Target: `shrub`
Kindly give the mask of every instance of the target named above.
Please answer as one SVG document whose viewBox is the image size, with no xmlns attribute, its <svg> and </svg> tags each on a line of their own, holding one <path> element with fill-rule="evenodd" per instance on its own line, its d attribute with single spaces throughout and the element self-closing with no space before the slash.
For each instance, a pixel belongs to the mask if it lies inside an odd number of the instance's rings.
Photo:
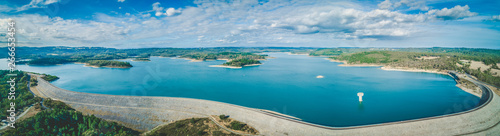
<svg viewBox="0 0 500 136">
<path fill-rule="evenodd" d="M 225 120 L 230 117 L 226 115 L 219 115 L 219 117 L 221 120 Z"/>
<path fill-rule="evenodd" d="M 243 128 L 247 125 L 237 121 L 234 121 L 230 123 L 230 128 L 236 130 L 243 130 Z"/>
</svg>

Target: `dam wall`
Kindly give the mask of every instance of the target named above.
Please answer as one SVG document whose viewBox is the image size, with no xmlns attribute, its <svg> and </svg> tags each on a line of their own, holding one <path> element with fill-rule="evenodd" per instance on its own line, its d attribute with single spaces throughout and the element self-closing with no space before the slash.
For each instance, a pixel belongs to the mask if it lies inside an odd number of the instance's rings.
<svg viewBox="0 0 500 136">
<path fill-rule="evenodd" d="M 484 97 L 489 98 L 480 105 L 473 109 L 458 113 L 412 120 L 353 127 L 330 127 L 313 124 L 277 114 L 272 114 L 263 110 L 245 107 L 219 102 L 205 100 L 185 98 L 163 97 L 127 96 L 108 95 L 84 93 L 65 90 L 57 87 L 38 77 L 38 86 L 36 87 L 42 97 L 50 98 L 62 101 L 68 104 L 77 110 L 87 114 L 93 114 L 98 117 L 122 123 L 126 126 L 141 130 L 149 130 L 161 124 L 170 123 L 177 120 L 195 117 L 207 117 L 210 115 L 218 115 L 223 114 L 228 115 L 232 118 L 244 122 L 258 130 L 261 135 L 313 135 L 317 136 L 326 135 L 459 135 L 463 134 L 482 135 L 495 134 L 499 133 L 500 109 L 500 98 L 488 88 L 483 86 L 490 95 Z"/>
</svg>

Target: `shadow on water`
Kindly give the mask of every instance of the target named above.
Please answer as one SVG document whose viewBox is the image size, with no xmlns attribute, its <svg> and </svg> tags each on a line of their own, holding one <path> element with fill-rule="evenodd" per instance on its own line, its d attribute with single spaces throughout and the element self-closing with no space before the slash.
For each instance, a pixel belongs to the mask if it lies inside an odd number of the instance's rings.
<svg viewBox="0 0 500 136">
<path fill-rule="evenodd" d="M 362 111 L 364 110 L 364 107 L 363 102 L 359 102 L 358 107 L 359 110 Z"/>
</svg>

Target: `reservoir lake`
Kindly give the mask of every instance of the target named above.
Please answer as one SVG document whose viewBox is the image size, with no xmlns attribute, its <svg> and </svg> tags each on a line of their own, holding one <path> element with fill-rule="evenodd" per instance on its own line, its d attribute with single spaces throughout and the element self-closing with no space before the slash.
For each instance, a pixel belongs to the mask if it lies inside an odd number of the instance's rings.
<svg viewBox="0 0 500 136">
<path fill-rule="evenodd" d="M 374 124 L 443 115 L 467 110 L 475 107 L 480 99 L 458 88 L 453 78 L 447 75 L 430 73 L 393 71 L 382 70 L 378 67 L 342 67 L 336 62 L 331 62 L 323 57 L 311 57 L 304 55 L 290 55 L 286 53 L 265 53 L 274 58 L 261 61 L 263 65 L 234 69 L 208 66 L 223 64 L 223 60 L 199 62 L 192 62 L 184 59 L 151 57 L 151 61 L 144 62 L 140 61 L 120 60 L 130 62 L 134 67 L 128 69 L 83 67 L 83 64 L 68 64 L 52 66 L 39 66 L 17 65 L 19 70 L 55 75 L 61 78 L 51 83 L 61 88 L 73 91 L 90 93 L 120 95 L 179 97 L 201 99 L 216 101 L 254 108 L 270 110 L 297 117 L 307 122 L 328 126 L 343 127 Z M 363 103 L 358 101 L 357 92 L 364 92 Z M 6 59 L 1 59 L 1 69 L 7 69 Z M 325 78 L 315 78 L 319 75 Z"/>
</svg>

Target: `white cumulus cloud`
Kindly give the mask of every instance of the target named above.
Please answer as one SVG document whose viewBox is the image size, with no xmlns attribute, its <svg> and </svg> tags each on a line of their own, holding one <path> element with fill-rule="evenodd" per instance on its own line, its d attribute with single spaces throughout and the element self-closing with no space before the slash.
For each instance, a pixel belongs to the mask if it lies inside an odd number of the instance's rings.
<svg viewBox="0 0 500 136">
<path fill-rule="evenodd" d="M 170 16 L 177 15 L 181 13 L 181 9 L 177 9 L 177 10 L 174 8 L 169 8 L 167 9 L 165 14 L 168 16 Z"/>
<path fill-rule="evenodd" d="M 155 11 L 155 16 L 164 16 L 162 15 L 171 16 L 178 15 L 182 12 L 180 8 L 178 9 L 173 8 L 169 8 L 165 10 L 165 8 L 160 6 L 160 4 L 161 3 L 157 2 L 152 4 L 154 13 Z"/>
<path fill-rule="evenodd" d="M 477 14 L 478 13 L 470 12 L 469 9 L 470 9 L 468 5 L 463 6 L 457 5 L 455 7 L 448 9 L 449 8 L 444 8 L 440 10 L 430 10 L 428 13 L 428 14 L 433 15 L 437 18 L 445 20 L 451 20 L 462 19 L 467 17 L 476 16 Z"/>
</svg>

